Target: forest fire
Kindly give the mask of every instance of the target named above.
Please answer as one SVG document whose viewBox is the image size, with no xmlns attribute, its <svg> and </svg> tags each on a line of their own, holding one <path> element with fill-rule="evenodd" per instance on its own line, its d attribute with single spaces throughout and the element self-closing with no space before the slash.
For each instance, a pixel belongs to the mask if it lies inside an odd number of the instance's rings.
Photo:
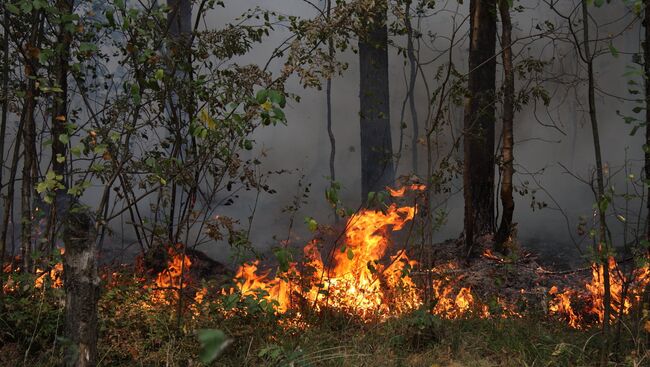
<svg viewBox="0 0 650 367">
<path fill-rule="evenodd" d="M 59 261 L 47 269 L 35 268 L 35 277 L 33 283 L 34 288 L 38 289 L 42 289 L 46 283 L 51 288 L 63 288 L 63 263 Z M 18 257 L 13 260 L 15 261 L 3 264 L 2 273 L 7 275 L 6 282 L 4 282 L 2 291 L 5 293 L 9 293 L 16 290 L 17 284 L 15 279 L 13 279 L 12 274 L 17 274 L 22 272 L 21 267 L 15 264 L 20 263 L 20 258 Z M 59 250 L 61 257 L 64 253 L 64 248 L 60 248 Z"/>
<path fill-rule="evenodd" d="M 570 326 L 577 329 L 581 329 L 593 324 L 602 324 L 605 318 L 603 265 L 592 264 L 592 280 L 585 284 L 585 290 L 566 289 L 561 293 L 556 286 L 552 287 L 549 293 L 553 298 L 549 304 L 549 310 L 551 314 L 558 314 L 565 317 Z M 610 322 L 615 320 L 621 316 L 629 314 L 633 306 L 640 304 L 645 288 L 650 284 L 650 269 L 647 265 L 633 270 L 631 275 L 626 276 L 613 257 L 609 257 L 608 266 L 610 273 L 611 314 Z"/>
<path fill-rule="evenodd" d="M 278 312 L 282 313 L 290 309 L 298 309 L 300 304 L 312 304 L 316 310 L 331 308 L 357 315 L 365 319 L 381 318 L 402 313 L 418 307 L 422 302 L 415 285 L 408 273 L 410 268 L 416 264 L 402 250 L 393 255 L 386 256 L 391 243 L 390 232 L 401 230 L 408 221 L 412 220 L 416 212 L 416 207 L 412 206 L 399 207 L 393 203 L 384 211 L 365 209 L 352 216 L 347 223 L 343 243 L 330 254 L 330 265 L 326 265 L 321 256 L 318 246 L 318 241 L 314 240 L 304 247 L 305 265 L 303 271 L 299 270 L 297 264 L 291 264 L 288 270 L 272 279 L 267 272 L 258 272 L 258 262 L 243 265 L 236 273 L 237 287 L 229 292 L 239 291 L 243 296 L 259 294 L 265 299 L 276 303 Z M 390 191 L 395 198 L 404 195 L 407 188 Z"/>
<path fill-rule="evenodd" d="M 179 290 L 187 280 L 189 271 L 192 264 L 191 260 L 179 250 L 183 249 L 181 244 L 174 246 L 167 247 L 168 258 L 167 267 L 159 273 L 157 275 L 152 287 L 152 302 L 155 304 L 173 304 L 178 300 Z"/>
</svg>

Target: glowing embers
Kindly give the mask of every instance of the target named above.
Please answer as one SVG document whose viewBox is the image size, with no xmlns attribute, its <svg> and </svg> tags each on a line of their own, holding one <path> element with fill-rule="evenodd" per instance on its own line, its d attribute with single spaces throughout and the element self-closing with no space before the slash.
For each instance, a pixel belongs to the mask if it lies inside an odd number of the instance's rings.
<svg viewBox="0 0 650 367">
<path fill-rule="evenodd" d="M 605 283 L 603 275 L 604 265 L 592 264 L 592 280 L 585 284 L 585 290 L 566 289 L 561 293 L 556 286 L 552 287 L 549 293 L 552 297 L 549 306 L 549 313 L 564 316 L 571 327 L 581 329 L 594 324 L 602 324 L 605 318 Z M 613 257 L 609 257 L 607 266 L 609 271 L 610 299 L 610 322 L 615 320 L 620 316 L 629 314 L 633 306 L 639 304 L 644 290 L 650 282 L 650 270 L 647 265 L 633 270 L 631 275 L 624 274 Z"/>
<path fill-rule="evenodd" d="M 326 265 L 322 260 L 317 240 L 312 241 L 303 248 L 305 262 L 298 269 L 298 264 L 291 264 L 288 270 L 273 278 L 269 277 L 269 272 L 258 272 L 258 262 L 245 264 L 239 268 L 236 277 L 236 289 L 231 289 L 229 293 L 238 292 L 243 296 L 257 294 L 261 299 L 274 303 L 278 312 L 283 313 L 289 310 L 300 311 L 302 307 L 308 306 L 317 310 L 332 309 L 359 316 L 364 319 L 383 318 L 408 311 L 420 306 L 422 302 L 413 281 L 409 275 L 409 271 L 415 264 L 402 250 L 393 255 L 387 254 L 391 242 L 390 238 L 391 232 L 401 230 L 406 223 L 413 219 L 417 208 L 408 206 L 402 208 L 393 203 L 383 211 L 364 209 L 354 215 L 348 220 L 343 241 L 330 255 L 330 264 Z M 394 192 L 402 196 L 404 191 Z"/>
</svg>

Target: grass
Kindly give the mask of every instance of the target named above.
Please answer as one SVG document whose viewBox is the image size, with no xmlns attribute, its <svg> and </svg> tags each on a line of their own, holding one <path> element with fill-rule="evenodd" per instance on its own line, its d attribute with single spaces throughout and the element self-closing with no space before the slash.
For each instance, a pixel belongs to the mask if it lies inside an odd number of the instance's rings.
<svg viewBox="0 0 650 367">
<path fill-rule="evenodd" d="M 310 318 L 309 326 L 265 311 L 256 301 L 248 298 L 238 305 L 247 311 L 225 316 L 220 296 L 213 296 L 211 300 L 186 311 L 179 329 L 175 304 L 150 307 L 149 293 L 138 284 L 129 284 L 111 288 L 103 294 L 100 304 L 100 337 L 99 346 L 100 366 L 201 366 L 197 358 L 200 347 L 195 334 L 198 329 L 222 329 L 233 341 L 213 365 L 230 367 L 265 366 L 424 366 L 428 367 L 495 366 L 596 366 L 602 341 L 598 330 L 580 331 L 571 329 L 561 322 L 551 320 L 544 314 L 530 314 L 524 318 L 447 320 L 419 311 L 379 323 L 364 323 L 336 313 L 324 313 Z M 0 313 L 0 366 L 28 365 L 32 367 L 60 365 L 62 353 L 63 293 L 61 288 L 18 292 L 5 295 Z M 647 340 L 633 339 L 624 332 L 618 355 L 610 365 L 623 366 L 637 366 L 650 365 L 644 357 Z"/>
</svg>

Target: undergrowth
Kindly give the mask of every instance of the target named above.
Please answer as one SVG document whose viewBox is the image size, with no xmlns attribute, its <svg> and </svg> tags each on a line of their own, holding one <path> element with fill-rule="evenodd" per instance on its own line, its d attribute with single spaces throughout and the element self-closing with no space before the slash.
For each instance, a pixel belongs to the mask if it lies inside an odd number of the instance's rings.
<svg viewBox="0 0 650 367">
<path fill-rule="evenodd" d="M 179 322 L 177 303 L 151 305 L 150 293 L 136 284 L 112 287 L 104 293 L 100 302 L 99 366 L 198 366 L 199 344 L 195 335 L 199 329 L 221 329 L 232 341 L 224 352 L 212 365 L 219 366 L 483 366 L 592 366 L 597 364 L 601 337 L 596 330 L 578 331 L 540 315 L 530 315 L 525 318 L 445 320 L 421 310 L 379 323 L 364 323 L 333 312 L 302 316 L 301 321 L 275 315 L 249 299 L 239 302 L 233 309 L 225 310 L 220 296 L 214 296 L 199 305 L 188 299 Z M 35 290 L 31 289 L 4 295 L 0 318 L 0 366 L 49 366 L 61 364 L 61 348 L 66 342 L 63 338 L 63 293 L 61 289 Z M 612 365 L 629 366 L 650 365 L 644 356 L 647 340 L 634 340 L 623 332 L 618 355 Z"/>
</svg>

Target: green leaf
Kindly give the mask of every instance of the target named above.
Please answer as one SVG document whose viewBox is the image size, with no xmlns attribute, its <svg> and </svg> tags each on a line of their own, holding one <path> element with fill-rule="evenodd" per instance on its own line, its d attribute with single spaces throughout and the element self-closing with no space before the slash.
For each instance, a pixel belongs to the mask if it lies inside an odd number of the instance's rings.
<svg viewBox="0 0 650 367">
<path fill-rule="evenodd" d="M 277 91 L 273 90 L 272 90 L 268 92 L 268 97 L 271 102 L 278 105 L 282 108 L 284 108 L 286 104 L 286 99 L 284 95 Z"/>
<path fill-rule="evenodd" d="M 351 248 L 348 247 L 347 249 L 347 253 L 346 253 L 348 260 L 352 260 L 354 258 L 354 254 Z"/>
<path fill-rule="evenodd" d="M 141 102 L 140 89 L 139 85 L 136 83 L 132 85 L 131 86 L 131 95 L 135 103 L 138 104 Z"/>
<path fill-rule="evenodd" d="M 44 181 L 39 183 L 38 184 L 36 189 L 37 193 L 39 193 L 40 194 L 46 191 L 48 187 L 47 183 Z"/>
<path fill-rule="evenodd" d="M 610 43 L 609 46 L 610 53 L 611 53 L 613 57 L 618 58 L 619 54 L 618 50 L 614 47 L 613 43 Z"/>
<path fill-rule="evenodd" d="M 79 51 L 82 52 L 93 52 L 98 50 L 98 46 L 93 43 L 85 42 L 81 42 L 79 45 Z"/>
<path fill-rule="evenodd" d="M 46 180 L 50 181 L 55 179 L 56 178 L 56 174 L 51 170 L 49 170 L 46 174 Z"/>
<path fill-rule="evenodd" d="M 69 136 L 66 134 L 60 134 L 58 138 L 60 142 L 66 145 L 69 143 Z"/>
<path fill-rule="evenodd" d="M 17 15 L 20 14 L 20 9 L 16 6 L 15 5 L 8 2 L 5 5 L 6 9 L 10 12 Z"/>
<path fill-rule="evenodd" d="M 107 145 L 105 144 L 100 144 L 96 146 L 95 146 L 93 150 L 95 154 L 101 155 L 104 154 L 107 148 Z"/>
<path fill-rule="evenodd" d="M 85 146 L 83 143 L 79 143 L 79 144 L 71 148 L 71 150 L 70 150 L 73 155 L 77 157 L 81 156 L 84 150 L 85 150 Z"/>
<path fill-rule="evenodd" d="M 115 26 L 114 12 L 111 10 L 107 10 L 105 13 L 106 18 L 110 26 L 113 27 Z"/>
<path fill-rule="evenodd" d="M 293 258 L 289 248 L 278 248 L 274 250 L 274 254 L 278 260 L 280 272 L 284 273 L 288 271 Z"/>
<path fill-rule="evenodd" d="M 308 228 L 311 232 L 315 232 L 317 230 L 318 226 L 318 224 L 314 218 L 310 217 L 306 217 L 305 220 L 306 225 L 307 223 Z"/>
<path fill-rule="evenodd" d="M 255 98 L 258 104 L 263 104 L 268 99 L 269 91 L 265 89 L 261 89 L 263 90 L 258 91 Z"/>
<path fill-rule="evenodd" d="M 197 337 L 201 345 L 199 354 L 199 358 L 202 363 L 208 364 L 215 360 L 231 342 L 221 330 L 211 329 L 202 329 L 197 331 Z"/>
</svg>

